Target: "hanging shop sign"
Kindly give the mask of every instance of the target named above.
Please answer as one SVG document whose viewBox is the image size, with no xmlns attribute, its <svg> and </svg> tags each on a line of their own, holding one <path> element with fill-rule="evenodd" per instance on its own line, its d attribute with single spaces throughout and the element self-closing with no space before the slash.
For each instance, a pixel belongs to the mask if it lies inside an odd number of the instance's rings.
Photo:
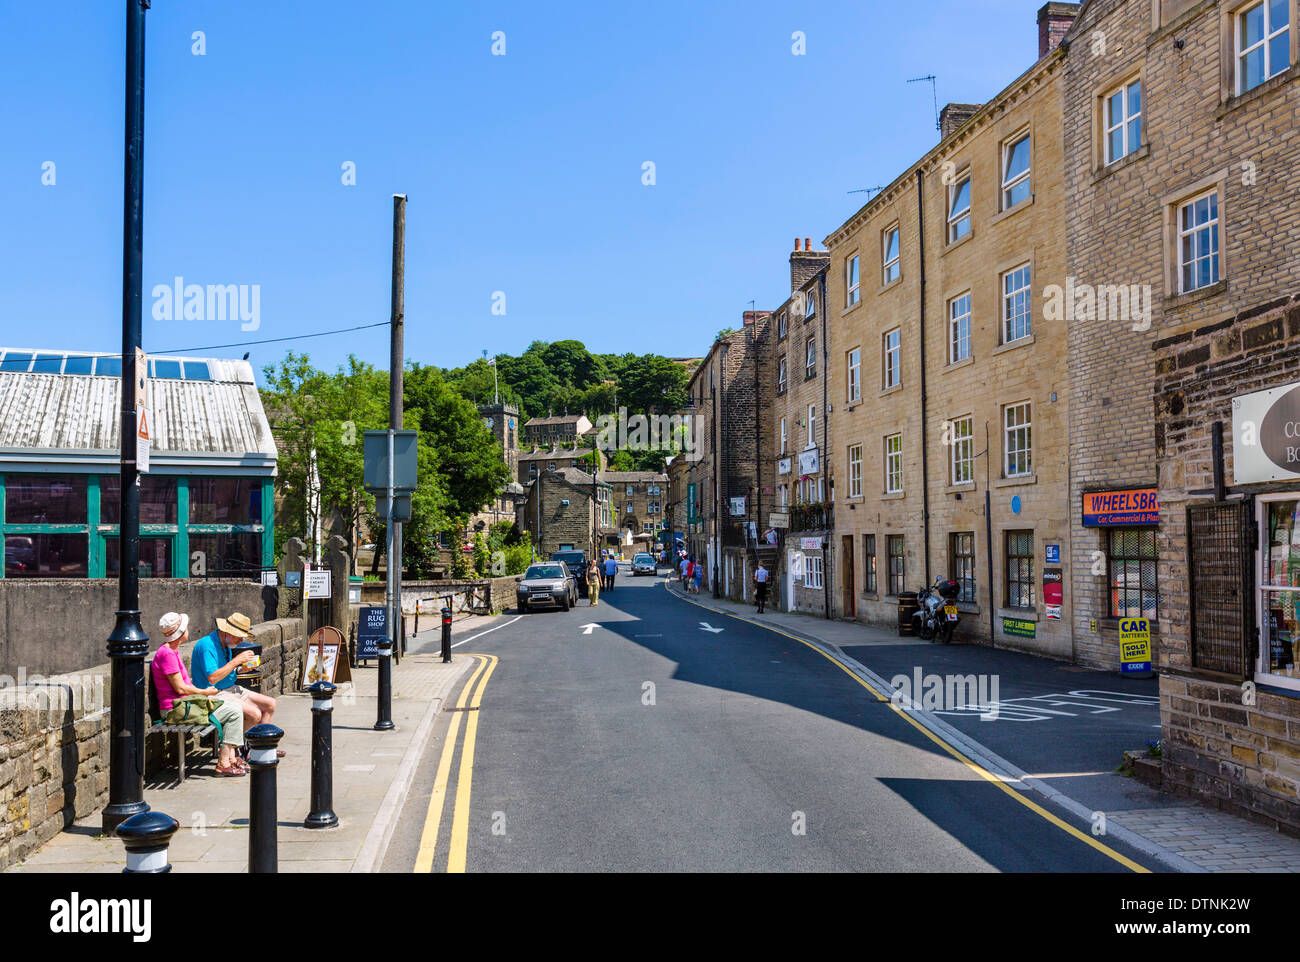
<svg viewBox="0 0 1300 962">
<path fill-rule="evenodd" d="M 1082 493 L 1082 526 L 1149 526 L 1159 524 L 1159 504 L 1157 488 L 1145 488 L 1117 490 Z"/>
<path fill-rule="evenodd" d="M 791 457 L 783 457 L 777 461 L 777 475 L 785 475 L 791 472 Z"/>
<path fill-rule="evenodd" d="M 688 482 L 687 489 L 688 524 L 695 524 L 699 522 L 697 498 L 697 484 Z"/>
<path fill-rule="evenodd" d="M 1300 478 L 1300 383 L 1233 398 L 1233 471 L 1235 483 L 1241 484 Z"/>
<path fill-rule="evenodd" d="M 814 447 L 799 453 L 798 455 L 799 471 L 801 475 L 817 474 L 819 470 L 819 460 L 818 449 Z"/>
<path fill-rule="evenodd" d="M 789 516 L 787 512 L 774 512 L 769 513 L 769 523 L 774 528 L 789 528 Z"/>
<path fill-rule="evenodd" d="M 740 517 L 746 515 L 746 498 L 744 496 L 730 498 L 730 512 L 732 517 Z"/>
</svg>

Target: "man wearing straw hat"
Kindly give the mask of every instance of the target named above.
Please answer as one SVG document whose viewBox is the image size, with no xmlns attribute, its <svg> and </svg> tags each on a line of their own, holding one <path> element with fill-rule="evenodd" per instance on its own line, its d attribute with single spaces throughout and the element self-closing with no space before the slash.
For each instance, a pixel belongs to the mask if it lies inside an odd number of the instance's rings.
<svg viewBox="0 0 1300 962">
<path fill-rule="evenodd" d="M 252 636 L 250 618 L 237 611 L 226 618 L 217 618 L 215 630 L 197 640 L 191 653 L 191 675 L 197 684 L 205 684 L 216 688 L 221 697 L 231 698 L 241 705 L 246 729 L 272 720 L 276 706 L 274 697 L 253 691 L 236 683 L 238 669 L 253 660 L 255 654 L 248 648 L 232 654 L 230 650 Z M 276 752 L 283 757 L 283 749 Z"/>
</svg>

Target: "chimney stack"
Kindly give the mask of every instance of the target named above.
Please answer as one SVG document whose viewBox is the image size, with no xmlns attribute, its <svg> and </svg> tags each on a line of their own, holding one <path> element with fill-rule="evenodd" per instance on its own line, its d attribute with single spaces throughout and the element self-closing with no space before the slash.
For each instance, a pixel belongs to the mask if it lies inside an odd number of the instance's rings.
<svg viewBox="0 0 1300 962">
<path fill-rule="evenodd" d="M 807 280 L 815 275 L 829 260 L 829 251 L 812 251 L 810 238 L 803 238 L 801 250 L 800 239 L 796 237 L 795 242 L 795 251 L 790 255 L 791 288 L 792 293 L 800 288 Z"/>
<path fill-rule="evenodd" d="M 972 118 L 982 108 L 982 104 L 949 103 L 942 108 L 940 115 L 941 139 L 945 139 Z"/>
<path fill-rule="evenodd" d="M 794 249 L 796 252 L 800 251 L 800 240 L 797 236 L 794 241 Z"/>
<path fill-rule="evenodd" d="M 1080 10 L 1081 3 L 1057 2 L 1047 2 L 1038 12 L 1039 44 L 1039 59 L 1043 58 L 1057 47 L 1072 25 Z"/>
</svg>

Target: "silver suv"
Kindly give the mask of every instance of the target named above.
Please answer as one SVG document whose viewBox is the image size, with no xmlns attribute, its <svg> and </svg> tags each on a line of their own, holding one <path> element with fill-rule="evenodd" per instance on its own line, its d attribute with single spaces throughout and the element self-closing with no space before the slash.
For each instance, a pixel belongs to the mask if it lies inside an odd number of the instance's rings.
<svg viewBox="0 0 1300 962">
<path fill-rule="evenodd" d="M 522 615 L 539 607 L 558 607 L 566 612 L 577 603 L 577 593 L 576 580 L 571 576 L 566 564 L 562 560 L 532 564 L 521 577 L 517 577 L 517 609 Z"/>
</svg>

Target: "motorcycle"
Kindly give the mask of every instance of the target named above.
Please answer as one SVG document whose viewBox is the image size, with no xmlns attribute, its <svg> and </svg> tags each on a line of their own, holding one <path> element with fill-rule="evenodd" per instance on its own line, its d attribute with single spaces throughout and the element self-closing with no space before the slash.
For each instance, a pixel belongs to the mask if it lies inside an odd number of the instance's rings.
<svg viewBox="0 0 1300 962">
<path fill-rule="evenodd" d="M 933 584 L 917 594 L 918 609 L 913 615 L 915 634 L 924 640 L 932 640 L 937 637 L 945 644 L 950 643 L 955 629 L 959 622 L 959 612 L 955 602 L 960 590 L 959 584 L 940 575 Z"/>
</svg>

